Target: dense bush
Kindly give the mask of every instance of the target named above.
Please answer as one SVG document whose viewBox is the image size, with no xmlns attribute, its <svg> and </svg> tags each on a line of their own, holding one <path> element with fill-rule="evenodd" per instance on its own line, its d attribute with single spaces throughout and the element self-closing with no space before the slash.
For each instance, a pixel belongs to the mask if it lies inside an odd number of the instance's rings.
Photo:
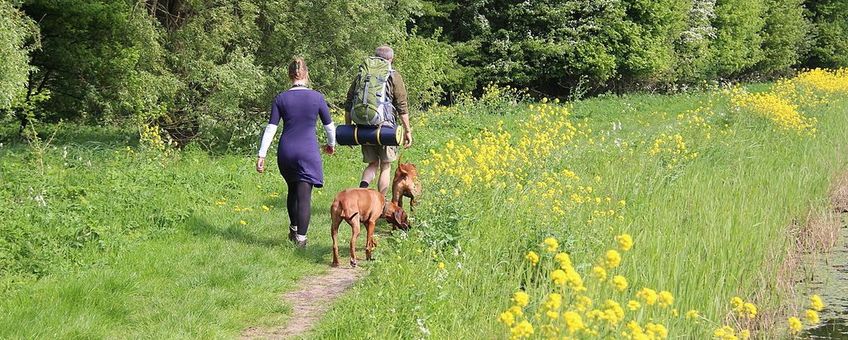
<svg viewBox="0 0 848 340">
<path fill-rule="evenodd" d="M 813 25 L 812 33 L 813 41 L 807 66 L 820 67 L 843 67 L 848 66 L 848 2 L 840 0 L 813 0 L 806 2 L 806 7 L 811 13 Z"/>
<path fill-rule="evenodd" d="M 15 4 L 8 0 L 0 0 L 0 55 L 4 55 L 0 67 L 0 110 L 9 109 L 16 98 L 25 94 L 28 72 L 30 68 L 29 63 L 29 53 L 36 46 L 34 41 L 30 41 L 38 31 L 34 22 L 20 12 Z"/>
<path fill-rule="evenodd" d="M 715 26 L 717 30 L 717 35 L 713 47 L 714 51 L 712 73 L 719 77 L 727 77 L 736 76 L 750 69 L 763 59 L 763 52 L 761 47 L 763 40 L 761 33 L 764 26 L 763 14 L 765 9 L 762 0 L 722 0 L 716 2 L 716 15 Z"/>
<path fill-rule="evenodd" d="M 807 43 L 806 39 L 809 32 L 809 22 L 804 14 L 803 0 L 766 0 L 765 25 L 763 31 L 763 49 L 764 57 L 758 68 L 763 72 L 768 73 L 782 72 L 799 63 L 803 54 L 807 49 Z"/>
<path fill-rule="evenodd" d="M 33 64 L 39 69 L 31 81 L 44 84 L 52 93 L 52 98 L 46 103 L 55 118 L 88 118 L 104 121 L 157 110 L 162 97 L 168 95 L 172 79 L 163 78 L 160 71 L 162 65 L 156 62 L 161 52 L 154 27 L 138 13 L 132 3 L 124 0 L 60 0 L 56 1 L 32 0 L 27 2 L 23 8 L 30 17 L 38 20 L 41 31 L 43 46 L 33 57 Z"/>
</svg>

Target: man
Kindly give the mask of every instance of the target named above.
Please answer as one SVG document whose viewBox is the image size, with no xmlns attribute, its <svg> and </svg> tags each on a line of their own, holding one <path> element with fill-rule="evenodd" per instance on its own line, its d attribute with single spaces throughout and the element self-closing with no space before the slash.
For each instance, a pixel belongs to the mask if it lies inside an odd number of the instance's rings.
<svg viewBox="0 0 848 340">
<path fill-rule="evenodd" d="M 378 190 L 385 196 L 390 185 L 391 167 L 392 163 L 397 160 L 397 146 L 384 146 L 362 145 L 363 162 L 368 164 L 364 170 L 361 179 L 360 188 L 368 188 L 379 170 Z M 408 112 L 408 100 L 405 85 L 399 72 L 392 70 L 389 75 L 386 87 L 387 96 L 394 107 L 394 116 L 400 119 L 404 132 L 401 144 L 405 148 L 409 148 L 412 144 L 412 130 L 409 123 Z M 355 78 L 348 92 L 346 105 L 345 124 L 351 124 L 351 112 L 358 82 Z M 376 49 L 375 56 L 391 63 L 394 59 L 393 49 L 385 45 Z"/>
</svg>

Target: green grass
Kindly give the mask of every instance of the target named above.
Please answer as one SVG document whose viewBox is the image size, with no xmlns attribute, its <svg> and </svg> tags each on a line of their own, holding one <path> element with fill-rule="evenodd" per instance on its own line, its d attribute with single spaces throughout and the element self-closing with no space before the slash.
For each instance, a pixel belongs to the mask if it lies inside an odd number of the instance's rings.
<svg viewBox="0 0 848 340">
<path fill-rule="evenodd" d="M 408 237 L 389 237 L 384 226 L 375 262 L 363 262 L 370 274 L 334 306 L 310 338 L 418 338 L 428 333 L 435 338 L 505 338 L 506 328 L 496 322 L 496 314 L 509 305 L 509 296 L 522 285 L 523 255 L 548 235 L 556 235 L 582 272 L 619 232 L 630 232 L 637 242 L 619 270 L 635 289 L 645 286 L 673 291 L 680 311 L 695 307 L 715 321 L 724 316 L 730 297 L 764 295 L 762 309 L 779 303 L 772 280 L 777 261 L 769 261 L 769 254 L 782 255 L 788 224 L 823 206 L 831 176 L 844 169 L 848 122 L 844 114 L 848 104 L 843 98 L 811 114 L 820 119 L 817 138 L 801 138 L 771 131 L 769 125 L 755 119 L 731 118 L 733 134 L 711 142 L 691 141 L 701 156 L 670 171 L 644 152 L 660 132 L 676 131 L 676 114 L 704 105 L 715 97 L 706 94 L 636 95 L 590 99 L 572 105 L 573 121 L 586 123 L 595 136 L 608 135 L 607 147 L 588 147 L 583 139 L 556 162 L 541 162 L 526 167 L 553 171 L 565 166 L 586 178 L 602 176 L 596 190 L 627 201 L 626 220 L 586 226 L 581 212 L 555 223 L 536 223 L 549 212 L 509 206 L 505 200 L 525 193 L 512 189 L 475 191 L 455 197 L 439 196 L 438 190 L 459 185 L 428 177 L 429 167 L 421 165 L 425 194 Z M 247 155 L 212 155 L 193 149 L 167 156 L 140 148 L 128 132 L 65 125 L 45 155 L 43 175 L 38 158 L 25 144 L 6 141 L 0 152 L 0 338 L 182 338 L 235 337 L 248 326 L 281 324 L 292 315 L 279 295 L 296 288 L 297 279 L 327 270 L 330 260 L 328 207 L 334 193 L 357 184 L 362 165 L 358 150 L 341 147 L 337 156 L 325 158 L 327 187 L 315 191 L 309 249 L 301 253 L 286 241 L 285 187 L 273 161 L 264 176 L 253 171 L 254 157 Z M 415 115 L 416 144 L 402 159 L 422 164 L 430 149 L 441 150 L 449 139 L 466 144 L 483 129 L 502 121 L 511 130 L 526 116 L 525 104 L 480 103 L 460 105 L 457 116 Z M 713 327 L 673 321 L 671 336 L 703 338 Z M 633 142 L 634 155 L 622 155 L 609 145 L 614 137 Z M 621 122 L 622 131 L 611 131 L 612 122 Z M 713 104 L 718 111 L 728 110 L 720 101 Z M 448 264 L 445 271 L 436 269 L 438 261 Z M 234 205 L 253 209 L 235 213 Z M 351 231 L 343 226 L 341 243 Z"/>
</svg>

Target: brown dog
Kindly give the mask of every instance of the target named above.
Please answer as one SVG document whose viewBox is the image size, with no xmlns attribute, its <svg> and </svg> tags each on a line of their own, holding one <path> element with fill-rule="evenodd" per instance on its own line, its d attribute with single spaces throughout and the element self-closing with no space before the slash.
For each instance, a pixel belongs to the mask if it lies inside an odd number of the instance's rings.
<svg viewBox="0 0 848 340">
<path fill-rule="evenodd" d="M 417 169 L 415 165 L 411 163 L 403 163 L 398 165 L 394 175 L 392 186 L 392 199 L 391 201 L 401 207 L 403 206 L 403 197 L 407 197 L 410 198 L 410 208 L 412 212 L 416 203 L 416 196 L 420 196 L 421 191 L 421 187 L 418 183 L 418 178 Z"/>
<path fill-rule="evenodd" d="M 342 220 L 346 221 L 352 228 L 352 235 L 350 244 L 351 267 L 356 267 L 355 245 L 360 231 L 360 223 L 364 223 L 367 231 L 366 250 L 366 259 L 371 261 L 373 248 L 377 245 L 373 238 L 377 219 L 384 218 L 393 225 L 406 231 L 409 227 L 408 218 L 404 210 L 394 203 L 386 203 L 384 196 L 376 190 L 355 188 L 357 189 L 348 189 L 338 193 L 330 208 L 332 224 L 331 231 L 333 254 L 332 266 L 337 267 L 339 263 L 339 255 L 337 238 L 339 226 Z"/>
</svg>

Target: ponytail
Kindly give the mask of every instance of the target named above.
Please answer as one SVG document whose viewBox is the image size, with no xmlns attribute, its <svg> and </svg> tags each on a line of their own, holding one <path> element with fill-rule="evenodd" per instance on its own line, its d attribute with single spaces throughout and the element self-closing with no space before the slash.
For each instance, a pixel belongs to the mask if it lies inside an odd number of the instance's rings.
<svg viewBox="0 0 848 340">
<path fill-rule="evenodd" d="M 308 72 L 308 68 L 303 58 L 301 57 L 295 57 L 289 65 L 288 70 L 288 74 L 291 80 L 297 80 L 306 79 Z"/>
</svg>

